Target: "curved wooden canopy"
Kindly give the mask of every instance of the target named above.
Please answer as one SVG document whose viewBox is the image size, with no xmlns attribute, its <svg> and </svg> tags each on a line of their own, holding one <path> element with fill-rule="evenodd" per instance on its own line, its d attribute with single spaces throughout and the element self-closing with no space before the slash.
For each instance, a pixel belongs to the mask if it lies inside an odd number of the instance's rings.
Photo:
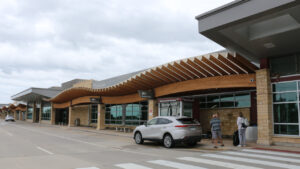
<svg viewBox="0 0 300 169">
<path fill-rule="evenodd" d="M 143 90 L 154 89 L 159 90 L 160 87 L 171 85 L 188 83 L 194 80 L 201 79 L 201 83 L 209 81 L 214 77 L 231 77 L 235 75 L 234 77 L 239 77 L 239 75 L 248 74 L 254 74 L 258 68 L 253 64 L 238 54 L 234 53 L 234 54 L 227 52 L 222 52 L 220 53 L 216 53 L 200 56 L 193 57 L 172 62 L 152 68 L 146 70 L 120 83 L 104 88 L 97 89 L 80 87 L 71 88 L 64 91 L 49 100 L 54 103 L 63 103 L 84 96 L 101 96 L 106 98 L 136 94 L 138 90 Z M 250 84 L 250 86 L 242 86 L 245 87 L 255 87 L 255 84 Z M 227 82 L 225 86 L 219 85 L 218 87 L 222 88 L 222 87 L 226 88 Z M 255 78 L 255 76 L 251 76 L 251 78 Z M 240 79 L 239 78 L 235 78 L 234 80 Z"/>
</svg>

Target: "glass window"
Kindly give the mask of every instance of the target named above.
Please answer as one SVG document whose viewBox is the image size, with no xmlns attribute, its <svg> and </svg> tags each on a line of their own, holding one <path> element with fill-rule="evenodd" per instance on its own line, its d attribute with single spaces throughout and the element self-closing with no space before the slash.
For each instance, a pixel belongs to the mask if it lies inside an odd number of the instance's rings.
<svg viewBox="0 0 300 169">
<path fill-rule="evenodd" d="M 91 123 L 97 123 L 98 119 L 98 105 L 96 104 L 92 105 L 91 106 Z"/>
<path fill-rule="evenodd" d="M 105 124 L 115 124 L 122 125 L 120 124 L 131 125 L 138 125 L 142 124 L 146 122 L 148 118 L 148 102 L 139 102 L 137 103 L 128 104 L 118 105 L 106 105 L 106 113 Z M 123 107 L 125 110 L 124 119 L 123 117 Z"/>
<path fill-rule="evenodd" d="M 297 70 L 297 57 L 295 56 L 286 56 L 284 57 L 272 58 L 270 59 L 270 63 L 271 75 L 273 76 L 280 75 L 284 75 L 297 74 L 298 71 L 299 73 L 299 70 Z"/>
<path fill-rule="evenodd" d="M 174 101 L 172 102 L 164 102 L 159 104 L 160 106 L 160 116 L 180 116 L 180 101 Z"/>
<path fill-rule="evenodd" d="M 235 97 L 235 107 L 251 107 L 251 98 L 249 93 L 238 93 L 240 94 L 236 94 Z"/>
<path fill-rule="evenodd" d="M 219 102 L 219 96 L 214 96 L 216 95 L 212 96 L 207 96 L 207 102 Z"/>
<path fill-rule="evenodd" d="M 153 119 L 147 122 L 147 125 L 155 125 L 157 122 L 157 118 L 156 118 L 154 119 Z"/>
<path fill-rule="evenodd" d="M 33 108 L 28 106 L 27 111 L 27 119 L 32 119 L 33 109 Z"/>
<path fill-rule="evenodd" d="M 44 102 L 42 105 L 42 114 L 41 119 L 44 120 L 50 120 L 51 118 L 51 103 L 47 102 Z"/>
<path fill-rule="evenodd" d="M 297 101 L 297 93 L 295 92 L 290 92 L 286 93 L 277 93 L 273 94 L 273 102 L 292 102 Z"/>
<path fill-rule="evenodd" d="M 193 107 L 193 103 L 191 102 L 183 102 L 183 116 L 192 117 Z"/>
<path fill-rule="evenodd" d="M 158 124 L 167 124 L 172 123 L 172 121 L 164 118 L 158 118 L 157 123 Z"/>
<path fill-rule="evenodd" d="M 279 92 L 292 91 L 296 91 L 297 89 L 297 82 L 293 81 L 295 82 L 286 82 L 273 84 L 273 92 Z"/>
<path fill-rule="evenodd" d="M 297 125 L 279 125 L 275 124 L 274 127 L 274 132 L 275 134 L 290 135 L 299 135 L 299 126 Z"/>
<path fill-rule="evenodd" d="M 298 123 L 298 110 L 297 103 L 287 103 L 285 104 L 275 104 L 273 105 L 274 109 L 273 108 L 274 118 L 274 122 L 277 123 Z"/>
</svg>

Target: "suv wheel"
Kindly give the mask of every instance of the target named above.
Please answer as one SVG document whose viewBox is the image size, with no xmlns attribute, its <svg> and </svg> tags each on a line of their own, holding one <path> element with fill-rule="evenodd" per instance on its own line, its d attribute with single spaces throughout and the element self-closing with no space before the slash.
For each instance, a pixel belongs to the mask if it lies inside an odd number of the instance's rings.
<svg viewBox="0 0 300 169">
<path fill-rule="evenodd" d="M 143 144 L 143 140 L 144 141 L 140 132 L 137 132 L 135 135 L 135 140 L 136 144 Z"/>
<path fill-rule="evenodd" d="M 168 148 L 172 148 L 174 145 L 175 144 L 173 139 L 171 135 L 170 134 L 166 134 L 168 135 L 165 135 L 163 139 L 163 143 L 164 147 Z"/>
</svg>

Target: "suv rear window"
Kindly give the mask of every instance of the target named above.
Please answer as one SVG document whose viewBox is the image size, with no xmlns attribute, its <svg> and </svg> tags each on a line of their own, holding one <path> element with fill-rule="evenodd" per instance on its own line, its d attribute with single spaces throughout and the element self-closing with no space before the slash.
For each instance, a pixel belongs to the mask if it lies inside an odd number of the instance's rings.
<svg viewBox="0 0 300 169">
<path fill-rule="evenodd" d="M 191 118 L 181 118 L 176 120 L 183 124 L 198 124 L 200 123 L 196 120 Z"/>
</svg>

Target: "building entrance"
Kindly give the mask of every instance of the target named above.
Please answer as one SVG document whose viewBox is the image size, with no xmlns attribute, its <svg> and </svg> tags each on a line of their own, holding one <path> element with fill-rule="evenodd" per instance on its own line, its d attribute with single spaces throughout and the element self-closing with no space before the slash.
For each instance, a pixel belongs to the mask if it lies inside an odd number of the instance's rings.
<svg viewBox="0 0 300 169">
<path fill-rule="evenodd" d="M 63 108 L 65 109 L 56 109 L 55 120 L 55 124 L 62 125 L 68 125 L 69 119 L 69 109 L 67 108 Z"/>
</svg>

